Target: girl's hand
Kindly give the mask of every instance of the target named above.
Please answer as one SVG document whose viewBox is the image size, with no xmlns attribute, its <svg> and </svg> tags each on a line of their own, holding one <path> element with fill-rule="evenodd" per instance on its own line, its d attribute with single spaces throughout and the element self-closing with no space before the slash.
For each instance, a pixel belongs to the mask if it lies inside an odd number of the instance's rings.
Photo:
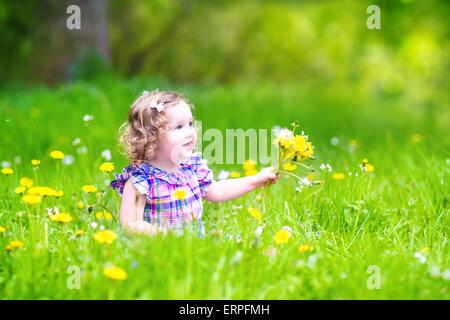
<svg viewBox="0 0 450 320">
<path fill-rule="evenodd" d="M 254 183 L 255 187 L 265 186 L 267 182 L 271 182 L 272 184 L 276 183 L 279 177 L 279 173 L 275 173 L 275 168 L 273 167 L 269 167 L 263 169 L 254 176 Z"/>
</svg>

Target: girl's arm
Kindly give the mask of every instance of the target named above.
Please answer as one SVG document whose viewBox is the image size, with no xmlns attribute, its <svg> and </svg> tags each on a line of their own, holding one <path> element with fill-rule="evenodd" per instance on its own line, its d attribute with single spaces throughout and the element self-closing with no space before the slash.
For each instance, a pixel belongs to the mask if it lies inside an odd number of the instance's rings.
<svg viewBox="0 0 450 320">
<path fill-rule="evenodd" d="M 149 234 L 153 235 L 158 232 L 158 228 L 155 226 L 143 220 L 143 215 L 146 202 L 146 197 L 140 193 L 129 179 L 125 184 L 123 191 L 120 212 L 120 223 L 128 230 L 132 232 Z"/>
<path fill-rule="evenodd" d="M 273 183 L 276 183 L 278 177 L 273 171 L 273 167 L 262 169 L 257 175 L 240 178 L 223 180 L 218 182 L 214 182 L 208 187 L 208 191 L 206 194 L 205 199 L 212 202 L 221 202 L 231 200 L 239 197 L 247 193 L 252 191 L 258 187 L 264 186 L 269 180 Z"/>
</svg>

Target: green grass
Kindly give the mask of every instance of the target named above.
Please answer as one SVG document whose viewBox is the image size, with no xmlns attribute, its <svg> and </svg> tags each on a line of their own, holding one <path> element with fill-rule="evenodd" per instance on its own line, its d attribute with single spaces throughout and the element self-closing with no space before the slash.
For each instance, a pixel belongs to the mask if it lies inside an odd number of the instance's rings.
<svg viewBox="0 0 450 320">
<path fill-rule="evenodd" d="M 8 299 L 224 299 L 449 299 L 450 258 L 448 245 L 449 223 L 450 133 L 446 126 L 449 119 L 448 106 L 424 106 L 404 101 L 399 97 L 355 97 L 350 93 L 331 89 L 243 84 L 225 87 L 211 85 L 199 86 L 171 85 L 161 81 L 123 80 L 108 78 L 91 83 L 79 82 L 55 88 L 3 88 L 0 94 L 1 136 L 0 161 L 9 161 L 15 172 L 11 176 L 0 175 L 0 225 L 8 229 L 0 235 L 0 297 Z M 204 240 L 189 232 L 180 237 L 172 234 L 152 238 L 125 234 L 117 222 L 120 199 L 116 192 L 107 188 L 105 181 L 113 176 L 98 171 L 102 149 L 111 149 L 117 173 L 128 163 L 117 147 L 116 134 L 134 97 L 144 89 L 177 89 L 187 94 L 195 105 L 195 113 L 204 128 L 270 128 L 275 125 L 287 126 L 298 119 L 315 146 L 316 159 L 311 163 L 326 183 L 297 193 L 292 179 L 285 177 L 269 189 L 266 199 L 265 228 L 256 245 L 254 233 L 259 223 L 247 213 L 246 208 L 254 205 L 256 191 L 235 201 L 219 204 L 205 203 L 204 218 L 207 234 Z M 35 185 L 44 185 L 65 191 L 61 199 L 47 198 L 40 205 L 27 207 L 13 191 L 24 176 L 33 178 Z M 87 204 L 100 203 L 113 213 L 115 220 L 97 223 L 117 232 L 119 238 L 110 245 L 100 245 L 92 237 L 99 230 L 89 227 L 99 206 L 92 211 L 76 208 L 79 200 Z M 75 220 L 63 226 L 49 220 L 45 208 L 54 206 L 73 215 Z M 102 275 L 106 264 L 114 264 L 128 271 L 128 280 L 115 282 Z M 287 244 L 277 246 L 272 237 L 283 226 L 291 227 L 294 234 Z M 50 151 L 57 149 L 74 156 L 75 162 L 68 167 L 49 157 Z M 67 282 L 73 280 L 67 270 L 73 264 L 82 270 L 80 289 L 68 289 Z M 381 278 L 380 289 L 368 289 L 372 273 L 367 271 L 370 266 L 379 267 Z M 344 172 L 345 180 L 333 180 L 330 173 L 320 173 L 320 163 L 331 163 L 334 172 Z M 81 186 L 86 184 L 94 184 L 106 193 L 101 197 L 83 194 Z M 365 157 L 375 166 L 375 173 L 362 174 L 358 166 Z M 243 171 L 239 165 L 211 165 L 216 175 L 222 169 Z M 8 251 L 3 249 L 12 240 L 23 240 L 24 248 Z M 423 247 L 430 247 L 424 264 L 413 255 Z M 299 244 L 309 244 L 315 248 L 309 253 L 298 252 Z M 40 171 L 33 172 L 30 159 L 41 159 Z M 94 115 L 94 120 L 85 124 L 81 118 L 86 114 Z M 359 145 L 351 152 L 349 148 L 350 139 L 356 139 Z M 339 146 L 330 145 L 330 139 L 335 136 L 341 140 Z M 87 145 L 87 154 L 77 154 L 76 148 Z M 276 255 L 269 257 L 265 254 L 272 247 L 276 248 Z M 419 133 L 422 140 L 414 143 L 410 137 Z M 78 229 L 85 230 L 85 235 L 77 237 L 73 233 Z M 81 139 L 81 145 L 73 146 L 71 142 L 77 137 Z M 13 161 L 19 155 L 22 163 Z"/>
</svg>

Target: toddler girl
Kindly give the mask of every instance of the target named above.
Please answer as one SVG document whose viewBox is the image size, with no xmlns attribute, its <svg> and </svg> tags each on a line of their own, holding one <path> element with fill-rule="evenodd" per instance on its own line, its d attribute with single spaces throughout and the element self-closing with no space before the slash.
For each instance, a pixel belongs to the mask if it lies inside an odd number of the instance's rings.
<svg viewBox="0 0 450 320">
<path fill-rule="evenodd" d="M 120 212 L 120 222 L 128 230 L 139 233 L 154 234 L 168 228 L 181 229 L 188 222 L 194 219 L 198 222 L 200 235 L 204 237 L 204 229 L 201 220 L 203 207 L 202 200 L 205 199 L 212 202 L 221 202 L 237 198 L 269 182 L 276 183 L 277 177 L 269 167 L 252 176 L 215 182 L 213 174 L 199 153 L 193 153 L 197 137 L 189 100 L 175 92 L 145 91 L 133 103 L 128 115 L 128 121 L 122 126 L 120 139 L 129 156 L 130 164 L 119 174 L 114 174 L 115 179 L 110 184 L 122 197 Z"/>
</svg>

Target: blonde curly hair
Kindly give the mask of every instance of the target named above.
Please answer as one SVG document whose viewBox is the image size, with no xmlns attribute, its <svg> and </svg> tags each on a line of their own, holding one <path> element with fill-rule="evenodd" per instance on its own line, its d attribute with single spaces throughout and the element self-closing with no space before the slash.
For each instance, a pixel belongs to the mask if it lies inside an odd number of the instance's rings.
<svg viewBox="0 0 450 320">
<path fill-rule="evenodd" d="M 133 103 L 128 114 L 128 121 L 123 124 L 119 130 L 119 141 L 129 158 L 130 162 L 137 164 L 151 160 L 155 157 L 155 153 L 157 148 L 157 143 L 165 131 L 167 124 L 167 120 L 165 116 L 166 109 L 183 101 L 192 108 L 192 106 L 186 97 L 178 93 L 170 91 L 161 91 L 157 90 L 152 92 L 144 91 Z"/>
</svg>

